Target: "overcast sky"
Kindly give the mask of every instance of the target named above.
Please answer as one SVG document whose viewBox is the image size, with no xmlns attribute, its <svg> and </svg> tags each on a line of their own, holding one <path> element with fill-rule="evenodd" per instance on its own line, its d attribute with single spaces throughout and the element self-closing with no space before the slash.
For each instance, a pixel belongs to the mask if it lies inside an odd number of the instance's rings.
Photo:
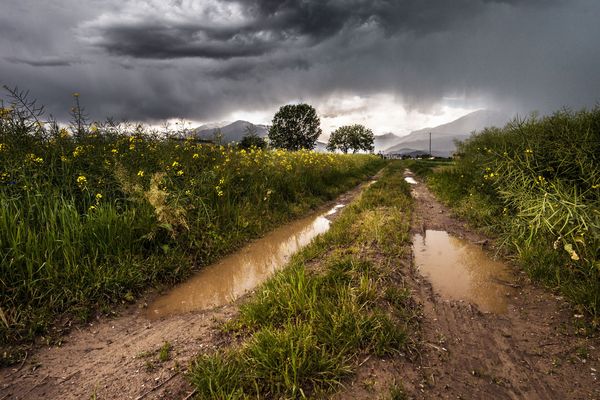
<svg viewBox="0 0 600 400">
<path fill-rule="evenodd" d="M 258 123 L 268 123 L 280 105 L 304 101 L 316 106 L 326 132 L 343 123 L 362 122 L 378 133 L 393 131 L 400 134 L 419 128 L 443 123 L 475 109 L 490 108 L 523 114 L 535 110 L 547 112 L 563 107 L 592 107 L 600 101 L 600 0 L 585 0 L 196 0 L 0 0 L 0 84 L 29 89 L 57 118 L 65 118 L 71 105 L 73 92 L 81 92 L 81 100 L 93 118 L 115 117 L 149 122 L 182 117 L 199 123 L 243 118 Z"/>
</svg>

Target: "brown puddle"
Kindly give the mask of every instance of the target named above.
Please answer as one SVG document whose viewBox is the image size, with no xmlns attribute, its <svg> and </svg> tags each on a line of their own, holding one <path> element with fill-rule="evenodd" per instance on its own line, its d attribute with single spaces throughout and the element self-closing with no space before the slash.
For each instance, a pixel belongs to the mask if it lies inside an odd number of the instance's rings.
<svg viewBox="0 0 600 400">
<path fill-rule="evenodd" d="M 507 296 L 515 292 L 508 284 L 512 283 L 513 279 L 506 265 L 501 262 L 493 260 L 483 251 L 481 247 L 462 239 L 451 236 L 445 231 L 426 230 L 425 237 L 417 233 L 413 238 L 413 248 L 416 266 L 419 270 L 431 283 L 435 291 L 439 293 L 442 297 L 454 300 L 466 300 L 478 305 L 482 311 L 498 313 L 505 313 L 507 309 Z"/>
<path fill-rule="evenodd" d="M 156 319 L 175 314 L 191 311 L 202 310 L 225 304 L 240 297 L 257 286 L 271 276 L 273 272 L 285 265 L 291 256 L 303 247 L 310 243 L 313 238 L 329 229 L 330 222 L 326 217 L 334 214 L 345 205 L 338 204 L 327 212 L 319 215 L 314 215 L 293 222 L 274 230 L 262 238 L 252 242 L 240 250 L 205 268 L 200 271 L 190 279 L 172 289 L 167 293 L 157 298 L 148 308 L 147 317 L 151 319 Z"/>
</svg>

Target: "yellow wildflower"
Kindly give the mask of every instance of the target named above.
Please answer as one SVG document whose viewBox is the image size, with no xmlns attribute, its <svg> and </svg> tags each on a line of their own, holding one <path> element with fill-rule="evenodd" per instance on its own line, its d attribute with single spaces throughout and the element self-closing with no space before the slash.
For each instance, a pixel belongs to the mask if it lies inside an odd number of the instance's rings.
<svg viewBox="0 0 600 400">
<path fill-rule="evenodd" d="M 199 154 L 198 153 L 194 153 L 193 155 L 193 159 L 198 159 L 199 158 Z"/>
<path fill-rule="evenodd" d="M 39 157 L 32 153 L 28 153 L 30 154 L 27 154 L 26 159 L 31 162 L 40 164 L 43 162 L 43 158 Z"/>
<path fill-rule="evenodd" d="M 137 176 L 142 177 L 144 176 L 144 172 L 143 170 L 139 170 L 137 174 Z"/>
<path fill-rule="evenodd" d="M 87 179 L 84 175 L 80 175 L 79 177 L 78 175 L 77 181 L 76 179 L 78 185 L 81 187 L 81 186 L 85 186 L 87 183 Z"/>
<path fill-rule="evenodd" d="M 564 245 L 564 250 L 566 251 L 570 254 L 570 258 L 575 261 L 577 261 L 580 259 L 578 255 L 574 249 L 573 248 L 572 244 L 568 243 Z"/>
<path fill-rule="evenodd" d="M 176 174 L 179 176 L 180 176 L 184 175 L 184 171 L 182 170 L 178 170 Z"/>
<path fill-rule="evenodd" d="M 83 153 L 84 149 L 82 146 L 76 146 L 75 150 L 73 152 L 73 157 L 77 157 Z"/>
<path fill-rule="evenodd" d="M 101 193 L 97 193 L 95 196 L 96 200 L 98 201 L 102 199 L 103 197 Z"/>
<path fill-rule="evenodd" d="M 13 108 L 4 108 L 0 107 L 0 119 L 9 118 L 13 110 L 11 109 Z"/>
</svg>

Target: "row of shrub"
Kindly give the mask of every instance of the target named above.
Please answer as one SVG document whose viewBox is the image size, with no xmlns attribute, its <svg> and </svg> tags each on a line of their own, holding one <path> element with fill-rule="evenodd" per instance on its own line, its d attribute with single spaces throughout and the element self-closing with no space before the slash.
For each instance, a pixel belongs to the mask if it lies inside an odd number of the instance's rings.
<svg viewBox="0 0 600 400">
<path fill-rule="evenodd" d="M 432 188 L 461 214 L 477 225 L 486 227 L 500 235 L 503 244 L 519 256 L 519 261 L 532 277 L 560 290 L 577 304 L 580 311 L 592 316 L 597 326 L 600 314 L 600 106 L 593 109 L 576 112 L 564 110 L 542 118 L 534 116 L 524 119 L 516 119 L 502 128 L 489 128 L 459 144 L 455 164 L 429 176 L 428 181 Z"/>
<path fill-rule="evenodd" d="M 77 117 L 69 128 L 41 121 L 39 116 L 17 103 L 0 110 L 0 344 L 33 337 L 45 331 L 58 315 L 74 315 L 85 319 L 95 310 L 109 311 L 117 303 L 133 299 L 151 284 L 175 282 L 187 276 L 192 268 L 204 265 L 272 227 L 304 212 L 348 189 L 379 169 L 382 162 L 372 155 L 353 156 L 240 148 L 197 143 L 193 140 L 176 140 L 138 125 L 118 124 L 113 122 L 84 124 Z"/>
</svg>

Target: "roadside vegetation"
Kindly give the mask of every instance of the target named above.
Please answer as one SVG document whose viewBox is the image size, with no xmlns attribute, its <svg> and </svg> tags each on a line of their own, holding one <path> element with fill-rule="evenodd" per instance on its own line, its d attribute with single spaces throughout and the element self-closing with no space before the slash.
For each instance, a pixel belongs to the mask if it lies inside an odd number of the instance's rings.
<svg viewBox="0 0 600 400">
<path fill-rule="evenodd" d="M 263 285 L 241 308 L 239 317 L 223 327 L 233 340 L 231 347 L 199 356 L 191 366 L 189 376 L 197 391 L 197 396 L 203 399 L 224 398 L 231 399 L 254 398 L 320 398 L 326 393 L 339 389 L 343 381 L 355 372 L 360 362 L 370 355 L 381 356 L 410 351 L 416 318 L 416 310 L 410 299 L 409 290 L 403 286 L 400 265 L 410 253 L 410 236 L 411 200 L 408 186 L 403 180 L 401 163 L 393 163 L 378 181 L 366 189 L 360 197 L 341 211 L 328 232 L 318 237 L 308 246 L 293 257 L 288 266 Z"/>
<path fill-rule="evenodd" d="M 474 224 L 498 235 L 502 244 L 517 256 L 517 261 L 534 279 L 560 291 L 575 304 L 580 314 L 591 316 L 592 326 L 598 328 L 600 321 L 600 107 L 578 112 L 561 111 L 544 118 L 531 117 L 524 120 L 516 120 L 501 128 L 489 128 L 460 144 L 454 165 L 439 168 L 439 164 L 428 161 L 413 162 L 410 166 L 415 172 L 427 176 L 428 184 L 442 200 L 453 207 L 456 212 Z"/>
<path fill-rule="evenodd" d="M 191 269 L 203 266 L 280 223 L 299 215 L 349 189 L 381 168 L 383 162 L 376 157 L 319 154 L 306 150 L 294 152 L 202 144 L 190 140 L 173 140 L 171 132 L 156 132 L 142 126 L 114 123 L 87 123 L 77 95 L 71 127 L 61 127 L 52 121 L 46 122 L 41 111 L 21 93 L 13 92 L 11 100 L 0 108 L 0 347 L 46 333 L 50 325 L 68 325 L 71 320 L 85 320 L 95 311 L 111 312 L 115 304 L 133 300 L 150 285 L 175 282 L 189 275 Z"/>
</svg>

